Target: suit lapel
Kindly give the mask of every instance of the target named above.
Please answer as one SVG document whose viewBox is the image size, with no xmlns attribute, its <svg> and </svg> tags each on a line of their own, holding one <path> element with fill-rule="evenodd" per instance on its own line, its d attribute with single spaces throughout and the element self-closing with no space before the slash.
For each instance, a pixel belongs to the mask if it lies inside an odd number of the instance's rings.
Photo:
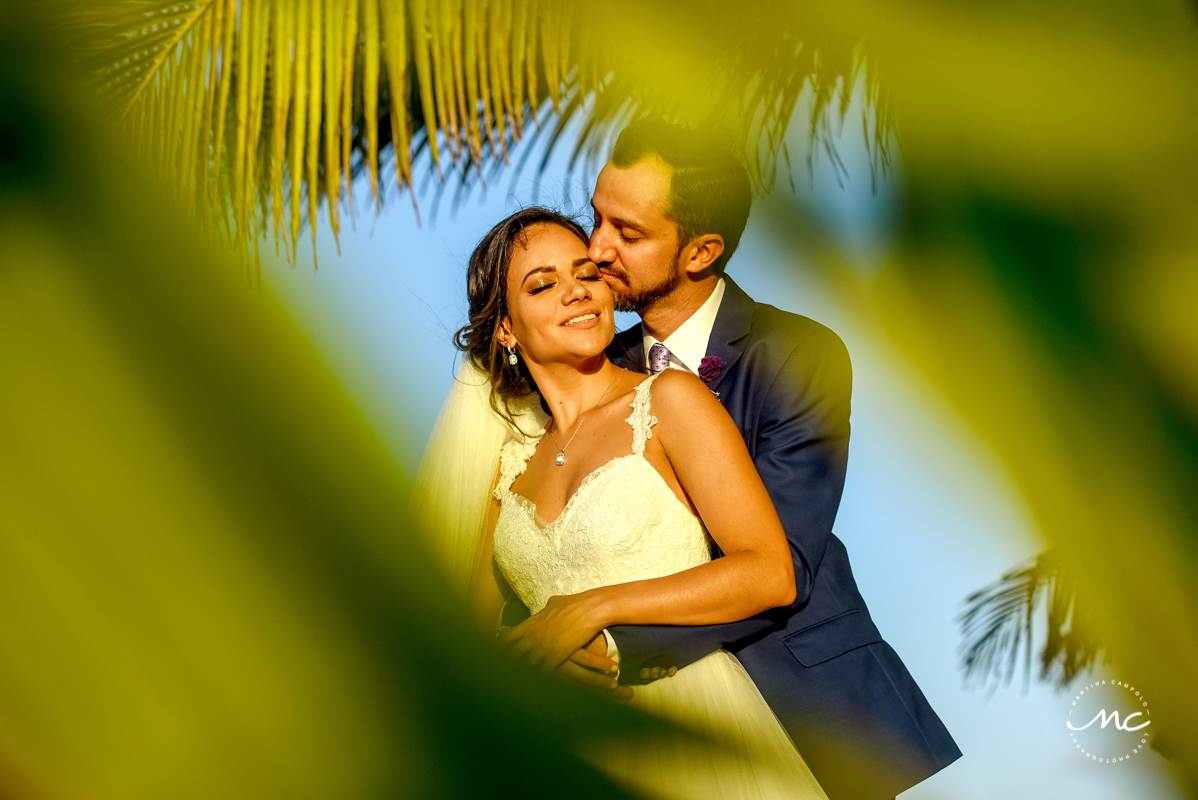
<svg viewBox="0 0 1198 800">
<path fill-rule="evenodd" d="M 630 328 L 617 334 L 612 343 L 608 348 L 608 357 L 615 364 L 633 372 L 642 373 L 646 372 L 643 338 L 641 325 L 639 323 Z"/>
<path fill-rule="evenodd" d="M 735 344 L 750 332 L 754 301 L 725 274 L 725 289 L 707 345 L 706 355 L 719 357 L 722 363 L 720 375 L 707 386 L 717 392 L 719 386 L 743 353 Z M 638 324 L 617 334 L 607 351 L 612 362 L 631 371 L 643 373 L 646 369 L 642 326 Z"/>
<path fill-rule="evenodd" d="M 720 375 L 708 384 L 712 391 L 718 392 L 718 388 L 743 353 L 735 344 L 749 333 L 751 326 L 754 301 L 725 274 L 725 289 L 707 346 L 707 355 L 719 357 L 722 363 Z"/>
</svg>

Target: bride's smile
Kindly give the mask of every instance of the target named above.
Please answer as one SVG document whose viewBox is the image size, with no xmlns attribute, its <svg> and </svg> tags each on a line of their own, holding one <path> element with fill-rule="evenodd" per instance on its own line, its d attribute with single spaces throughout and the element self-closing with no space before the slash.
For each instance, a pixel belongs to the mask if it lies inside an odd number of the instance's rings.
<svg viewBox="0 0 1198 800">
<path fill-rule="evenodd" d="M 574 317 L 561 324 L 564 326 L 575 328 L 591 328 L 598 324 L 600 311 L 594 312 L 586 312 Z"/>
</svg>

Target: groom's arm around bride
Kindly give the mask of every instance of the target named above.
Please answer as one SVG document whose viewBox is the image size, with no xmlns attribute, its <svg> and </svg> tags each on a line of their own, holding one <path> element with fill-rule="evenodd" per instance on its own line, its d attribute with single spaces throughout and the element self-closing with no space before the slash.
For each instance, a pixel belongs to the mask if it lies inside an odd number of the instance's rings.
<svg viewBox="0 0 1198 800">
<path fill-rule="evenodd" d="M 622 659 L 621 682 L 631 686 L 655 679 L 651 668 L 682 667 L 720 648 L 735 652 L 771 631 L 785 629 L 788 619 L 809 606 L 826 552 L 844 548 L 838 539 L 834 546 L 832 530 L 844 484 L 848 458 L 851 367 L 847 350 L 834 332 L 805 318 L 764 306 L 754 315 L 754 302 L 726 277 L 724 295 L 708 349 L 721 360 L 721 373 L 708 383 L 739 426 L 786 531 L 794 563 L 797 595 L 792 605 L 735 623 L 702 627 L 624 626 L 610 629 Z M 617 339 L 623 365 L 629 366 L 643 350 L 638 328 Z M 856 639 L 844 638 L 845 647 L 880 639 L 868 624 L 855 631 Z"/>
</svg>

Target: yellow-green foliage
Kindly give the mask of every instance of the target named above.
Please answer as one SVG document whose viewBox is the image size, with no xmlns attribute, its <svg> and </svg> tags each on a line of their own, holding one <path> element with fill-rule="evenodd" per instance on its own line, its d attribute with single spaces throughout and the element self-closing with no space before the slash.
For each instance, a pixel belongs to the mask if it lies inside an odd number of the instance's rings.
<svg viewBox="0 0 1198 800">
<path fill-rule="evenodd" d="M 884 262 L 862 269 L 845 256 L 810 210 L 779 196 L 774 229 L 792 241 L 855 313 L 913 363 L 977 430 L 1001 460 L 1085 608 L 1087 632 L 1108 648 L 1112 672 L 1150 693 L 1156 744 L 1189 776 L 1191 793 L 1198 790 L 1198 741 L 1188 721 L 1198 717 L 1191 676 L 1198 674 L 1198 230 L 1198 95 L 1194 20 L 1181 5 L 1169 2 L 989 3 L 964 8 L 954 3 L 850 2 L 829 7 L 809 28 L 816 40 L 849 27 L 865 37 L 903 131 L 901 179 L 894 188 L 901 215 L 893 247 Z M 959 532 L 966 547 L 973 533 L 966 527 Z M 995 565 L 995 578 L 1011 565 Z"/>
<path fill-rule="evenodd" d="M 525 671 L 491 650 L 407 525 L 408 478 L 279 304 L 270 295 L 248 289 L 220 252 L 172 207 L 80 95 L 59 51 L 46 46 L 36 4 L 0 18 L 0 47 L 10 59 L 0 71 L 0 242 L 0 632 L 0 796 L 30 798 L 337 798 L 502 796 L 517 786 L 523 796 L 625 796 L 569 752 L 587 736 L 669 735 L 619 706 Z"/>
</svg>

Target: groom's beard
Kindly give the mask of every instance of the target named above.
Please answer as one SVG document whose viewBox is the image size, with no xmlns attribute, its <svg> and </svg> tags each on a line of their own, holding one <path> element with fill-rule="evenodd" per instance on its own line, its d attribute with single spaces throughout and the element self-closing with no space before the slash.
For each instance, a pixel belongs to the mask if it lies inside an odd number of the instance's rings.
<svg viewBox="0 0 1198 800">
<path fill-rule="evenodd" d="M 641 314 L 672 293 L 680 285 L 682 277 L 679 271 L 675 267 L 660 283 L 638 291 L 621 291 L 612 286 L 614 307 L 617 311 Z M 614 276 L 624 284 L 628 284 L 627 273 L 609 266 L 601 267 L 601 271 Z"/>
</svg>

